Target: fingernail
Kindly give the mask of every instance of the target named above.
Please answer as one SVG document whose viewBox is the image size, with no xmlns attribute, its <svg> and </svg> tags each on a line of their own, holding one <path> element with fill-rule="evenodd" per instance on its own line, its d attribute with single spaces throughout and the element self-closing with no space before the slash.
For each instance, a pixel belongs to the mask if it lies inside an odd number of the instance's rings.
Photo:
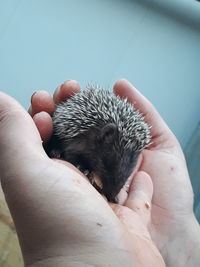
<svg viewBox="0 0 200 267">
<path fill-rule="evenodd" d="M 37 92 L 34 92 L 31 97 L 31 102 L 32 104 L 33 97 L 36 93 Z"/>
</svg>

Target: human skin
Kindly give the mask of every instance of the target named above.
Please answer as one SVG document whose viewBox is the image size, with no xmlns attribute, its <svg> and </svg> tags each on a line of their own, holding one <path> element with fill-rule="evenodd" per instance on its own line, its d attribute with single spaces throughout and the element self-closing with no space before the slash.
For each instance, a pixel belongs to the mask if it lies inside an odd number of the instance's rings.
<svg viewBox="0 0 200 267">
<path fill-rule="evenodd" d="M 43 148 L 42 141 L 46 141 L 52 133 L 52 123 L 49 115 L 54 109 L 53 99 L 43 91 L 36 102 L 37 94 L 32 98 L 32 105 L 30 112 L 34 117 L 34 122 L 31 117 L 21 106 L 17 101 L 3 93 L 0 93 L 0 175 L 3 191 L 14 221 L 22 250 L 25 266 L 33 267 L 70 266 L 138 266 L 146 267 L 153 266 L 157 267 L 166 266 L 158 250 L 152 240 L 148 229 L 151 224 L 151 200 L 153 192 L 153 185 L 150 177 L 145 171 L 137 171 L 132 180 L 128 194 L 123 190 L 120 205 L 108 203 L 93 187 L 82 173 L 69 163 L 51 159 L 47 156 Z M 80 88 L 72 82 L 67 84 L 67 94 Z M 55 102 L 61 101 L 61 95 L 58 91 L 54 96 Z M 35 112 L 37 108 L 42 109 L 42 113 Z"/>
<path fill-rule="evenodd" d="M 149 230 L 152 238 L 159 249 L 165 261 L 166 265 L 172 267 L 199 266 L 200 260 L 200 228 L 193 212 L 193 193 L 190 181 L 184 156 L 181 148 L 176 138 L 151 103 L 126 80 L 123 79 L 116 82 L 114 86 L 114 93 L 123 98 L 127 97 L 129 102 L 133 104 L 137 108 L 144 114 L 146 122 L 152 126 L 152 146 L 144 150 L 138 167 L 136 173 L 142 171 L 149 174 L 153 182 L 154 191 L 153 195 L 151 215 L 151 221 L 149 225 Z M 49 114 L 53 112 L 54 108 L 54 103 L 58 103 L 63 100 L 69 97 L 70 92 L 77 92 L 81 89 L 76 81 L 69 81 L 58 87 L 54 95 L 54 99 L 39 92 L 33 97 L 32 105 L 30 111 L 38 128 L 44 142 L 48 140 L 52 133 L 52 122 Z M 125 205 L 128 205 L 129 201 L 124 200 Z"/>
</svg>

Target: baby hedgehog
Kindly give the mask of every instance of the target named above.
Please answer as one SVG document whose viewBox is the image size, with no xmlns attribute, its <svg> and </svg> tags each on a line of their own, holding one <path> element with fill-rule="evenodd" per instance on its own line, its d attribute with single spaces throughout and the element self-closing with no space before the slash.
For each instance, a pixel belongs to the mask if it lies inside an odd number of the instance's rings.
<svg viewBox="0 0 200 267">
<path fill-rule="evenodd" d="M 58 105 L 52 117 L 54 130 L 53 136 L 47 146 L 46 151 L 50 157 L 59 158 L 63 159 L 71 163 L 80 169 L 89 179 L 93 186 L 111 202 L 117 203 L 117 195 L 127 180 L 134 168 L 141 150 L 148 146 L 151 140 L 150 130 L 150 126 L 144 122 L 144 117 L 135 109 L 133 105 L 127 102 L 127 99 L 122 99 L 110 91 L 92 86 L 90 86 Z"/>
</svg>

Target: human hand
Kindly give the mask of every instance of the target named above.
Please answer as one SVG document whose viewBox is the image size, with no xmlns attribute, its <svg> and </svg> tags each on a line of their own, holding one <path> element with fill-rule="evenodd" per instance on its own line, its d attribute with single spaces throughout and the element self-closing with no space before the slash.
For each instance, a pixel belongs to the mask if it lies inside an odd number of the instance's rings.
<svg viewBox="0 0 200 267">
<path fill-rule="evenodd" d="M 7 202 L 14 220 L 23 254 L 26 266 L 84 266 L 88 265 L 105 266 L 165 266 L 163 260 L 151 239 L 148 229 L 150 222 L 150 207 L 144 203 L 151 203 L 153 188 L 149 175 L 144 172 L 138 172 L 131 185 L 127 199 L 126 206 L 109 204 L 105 200 L 76 168 L 65 162 L 48 158 L 43 148 L 40 136 L 31 117 L 14 99 L 0 92 L 0 142 L 1 152 L 0 156 L 1 182 Z M 47 112 L 36 113 L 34 119 L 43 139 L 48 138 L 52 130 L 51 119 Z M 43 109 L 51 113 L 54 108 L 51 98 L 47 94 L 42 101 L 48 101 Z M 32 115 L 37 105 L 32 105 Z M 54 98 L 56 103 L 57 97 L 62 95 L 58 93 Z"/>
<path fill-rule="evenodd" d="M 121 97 L 127 97 L 129 102 L 133 103 L 135 107 L 139 109 L 143 114 L 147 123 L 152 126 L 152 145 L 143 151 L 141 163 L 137 171 L 144 171 L 149 174 L 153 181 L 154 191 L 152 203 L 152 218 L 150 230 L 151 236 L 158 247 L 164 259 L 167 266 L 194 266 L 199 266 L 200 260 L 200 228 L 195 218 L 193 211 L 193 193 L 190 181 L 184 156 L 180 146 L 176 138 L 151 103 L 126 80 L 119 80 L 114 86 L 114 92 Z"/>
<path fill-rule="evenodd" d="M 146 121 L 152 126 L 153 145 L 143 151 L 137 171 L 144 171 L 152 177 L 154 189 L 152 212 L 152 220 L 150 226 L 150 232 L 153 239 L 160 250 L 168 266 L 198 266 L 200 260 L 198 256 L 199 240 L 199 226 L 194 216 L 192 207 L 193 203 L 193 194 L 191 186 L 183 153 L 177 140 L 173 134 L 169 129 L 151 103 L 143 96 L 129 83 L 125 80 L 120 80 L 114 86 L 114 92 L 122 97 L 127 97 L 129 101 L 135 105 L 145 116 Z M 39 114 L 34 119 L 44 140 L 46 140 L 51 136 L 52 130 L 52 123 L 50 119 L 47 124 L 47 119 L 45 124 L 42 120 L 43 114 Z M 56 93 L 54 97 L 55 102 L 59 103 L 59 97 L 63 100 L 67 91 L 67 87 L 64 83 L 60 91 L 60 96 Z M 34 101 L 34 114 L 42 110 Z M 45 126 L 49 125 L 49 131 L 46 127 L 44 132 L 41 128 Z M 43 108 L 48 106 L 43 103 Z M 44 135 L 48 133 L 48 137 Z M 77 85 L 77 90 L 80 90 Z M 50 100 L 48 103 L 52 103 Z"/>
</svg>

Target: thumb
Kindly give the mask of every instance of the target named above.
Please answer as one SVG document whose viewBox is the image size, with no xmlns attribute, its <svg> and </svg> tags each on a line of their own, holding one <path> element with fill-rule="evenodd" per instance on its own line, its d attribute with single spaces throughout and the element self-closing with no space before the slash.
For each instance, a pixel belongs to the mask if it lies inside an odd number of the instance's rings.
<svg viewBox="0 0 200 267">
<path fill-rule="evenodd" d="M 153 184 L 150 177 L 146 172 L 141 171 L 136 174 L 136 175 L 133 179 L 129 190 L 128 197 L 126 201 L 125 206 L 126 206 L 133 210 L 138 214 L 146 226 L 150 223 L 151 215 L 151 203 L 153 192 Z"/>
<path fill-rule="evenodd" d="M 20 163 L 25 165 L 25 162 L 30 162 L 36 158 L 36 154 L 45 155 L 42 145 L 41 139 L 38 131 L 31 117 L 25 110 L 16 100 L 9 96 L 1 92 L 0 93 L 0 162 L 1 178 L 3 178 L 6 174 L 8 177 L 8 173 L 13 170 L 17 171 Z"/>
</svg>

